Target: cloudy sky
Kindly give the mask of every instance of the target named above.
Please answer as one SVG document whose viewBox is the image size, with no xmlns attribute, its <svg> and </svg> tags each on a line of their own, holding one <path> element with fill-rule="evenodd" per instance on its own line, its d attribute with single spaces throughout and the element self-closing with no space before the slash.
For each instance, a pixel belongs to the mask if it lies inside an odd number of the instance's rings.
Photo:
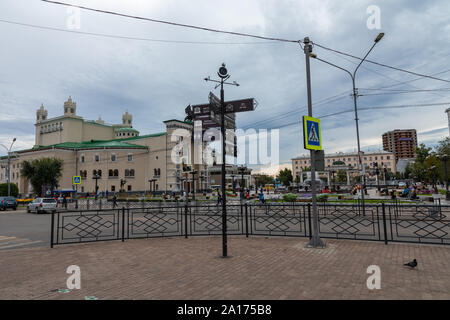
<svg viewBox="0 0 450 320">
<path fill-rule="evenodd" d="M 221 63 L 226 62 L 231 78 L 241 85 L 226 87 L 226 100 L 255 97 L 259 104 L 256 111 L 237 115 L 238 128 L 280 128 L 280 162 L 289 162 L 291 158 L 304 153 L 300 121 L 306 111 L 305 55 L 297 43 L 274 42 L 183 28 L 81 10 L 79 29 L 68 29 L 76 20 L 69 8 L 36 0 L 1 0 L 0 5 L 0 35 L 2 42 L 0 53 L 0 142 L 9 146 L 12 137 L 18 137 L 14 150 L 32 147 L 34 143 L 35 110 L 43 103 L 52 118 L 63 113 L 63 103 L 69 95 L 77 102 L 77 113 L 87 119 L 97 119 L 100 115 L 108 123 L 118 123 L 126 109 L 134 116 L 134 127 L 144 134 L 164 131 L 163 121 L 169 119 L 184 119 L 184 108 L 189 104 L 206 103 L 209 91 L 215 86 L 202 80 L 210 74 L 214 78 Z M 450 2 L 445 0 L 415 1 L 321 1 L 249 0 L 245 1 L 175 0 L 84 0 L 62 0 L 69 3 L 156 19 L 264 36 L 298 40 L 308 36 L 313 42 L 361 57 L 367 52 L 379 31 L 386 34 L 371 53 L 368 59 L 401 68 L 450 80 Z M 358 72 L 356 83 L 362 96 L 357 99 L 359 108 L 374 107 L 359 113 L 362 150 L 373 150 L 381 148 L 381 135 L 388 130 L 414 128 L 418 131 L 419 143 L 434 144 L 449 134 L 445 112 L 450 105 L 450 83 L 428 79 L 365 63 Z M 313 59 L 311 63 L 313 115 L 319 117 L 353 108 L 350 77 L 342 71 Z M 323 143 L 326 152 L 356 151 L 356 132 L 353 112 L 322 118 Z M 351 70 L 355 68 L 357 60 L 315 47 L 314 51 L 320 58 Z M 52 30 L 16 24 L 10 22 L 70 31 L 159 40 L 181 41 L 194 43 L 165 42 L 123 39 Z M 380 8 L 380 29 L 368 29 L 367 20 L 373 21 L 367 10 L 372 4 Z M 434 106 L 377 110 L 375 107 L 445 103 Z M 410 92 L 416 90 L 430 90 L 445 89 L 440 91 Z M 6 152 L 0 148 L 0 156 Z"/>
</svg>

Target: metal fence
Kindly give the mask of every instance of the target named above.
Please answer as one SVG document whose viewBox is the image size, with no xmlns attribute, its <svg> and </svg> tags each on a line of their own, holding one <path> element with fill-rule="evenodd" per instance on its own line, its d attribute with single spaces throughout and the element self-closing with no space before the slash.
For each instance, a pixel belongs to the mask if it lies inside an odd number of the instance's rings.
<svg viewBox="0 0 450 320">
<path fill-rule="evenodd" d="M 128 207 L 91 210 L 63 211 L 52 214 L 51 223 L 51 246 L 61 244 L 111 240 L 122 240 L 140 238 L 185 236 L 220 235 L 222 231 L 222 206 L 211 204 L 196 205 L 183 203 L 176 204 L 156 204 L 150 207 Z M 359 204 L 324 204 L 318 204 L 319 228 L 320 237 L 325 238 L 367 240 L 390 242 L 406 242 L 438 244 L 450 244 L 450 206 L 437 205 L 371 204 L 363 207 Z M 231 235 L 311 237 L 312 227 L 312 207 L 310 203 L 274 204 L 247 204 L 227 205 L 227 233 Z"/>
</svg>

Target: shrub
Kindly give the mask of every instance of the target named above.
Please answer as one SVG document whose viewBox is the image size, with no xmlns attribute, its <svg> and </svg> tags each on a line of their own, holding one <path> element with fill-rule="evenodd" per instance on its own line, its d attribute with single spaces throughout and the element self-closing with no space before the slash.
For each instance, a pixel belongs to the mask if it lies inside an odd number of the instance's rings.
<svg viewBox="0 0 450 320">
<path fill-rule="evenodd" d="M 288 202 L 293 202 L 297 200 L 297 195 L 293 194 L 289 194 L 291 193 L 288 194 L 284 194 L 283 197 L 283 201 Z"/>
</svg>

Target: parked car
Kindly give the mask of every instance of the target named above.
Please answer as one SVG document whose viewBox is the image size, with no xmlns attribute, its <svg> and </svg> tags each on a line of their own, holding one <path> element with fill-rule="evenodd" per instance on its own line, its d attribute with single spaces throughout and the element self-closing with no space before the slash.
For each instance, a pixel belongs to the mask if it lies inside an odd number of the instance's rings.
<svg viewBox="0 0 450 320">
<path fill-rule="evenodd" d="M 398 185 L 400 187 L 405 187 L 406 185 L 406 183 L 404 182 L 399 182 Z"/>
<path fill-rule="evenodd" d="M 28 204 L 27 209 L 28 212 L 42 213 L 43 212 L 56 212 L 56 208 L 57 202 L 55 199 L 51 198 L 37 198 L 32 201 L 32 202 Z"/>
<path fill-rule="evenodd" d="M 0 209 L 4 211 L 5 210 L 9 208 L 16 210 L 17 208 L 17 203 L 16 198 L 12 197 L 0 197 Z"/>
</svg>

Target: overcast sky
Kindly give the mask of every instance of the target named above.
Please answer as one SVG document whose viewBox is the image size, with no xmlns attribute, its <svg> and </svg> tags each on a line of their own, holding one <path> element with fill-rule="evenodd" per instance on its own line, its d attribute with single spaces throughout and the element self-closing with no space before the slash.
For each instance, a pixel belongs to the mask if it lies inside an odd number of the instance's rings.
<svg viewBox="0 0 450 320">
<path fill-rule="evenodd" d="M 215 77 L 220 63 L 225 62 L 232 79 L 240 83 L 239 87 L 227 86 L 225 93 L 226 100 L 254 97 L 260 104 L 255 112 L 237 114 L 237 127 L 280 128 L 280 162 L 288 162 L 294 157 L 304 153 L 300 121 L 306 113 L 306 82 L 304 53 L 298 44 L 266 41 L 183 28 L 80 10 L 80 28 L 74 31 L 153 39 L 201 42 L 210 44 L 184 44 L 108 38 L 34 28 L 3 22 L 8 21 L 69 30 L 66 23 L 73 21 L 67 7 L 50 4 L 36 0 L 1 0 L 0 8 L 0 35 L 2 43 L 0 54 L 0 142 L 9 146 L 12 137 L 18 137 L 14 150 L 32 147 L 34 143 L 34 126 L 37 108 L 43 103 L 52 118 L 63 114 L 63 101 L 70 95 L 77 104 L 77 114 L 87 119 L 97 119 L 100 115 L 108 123 L 119 123 L 126 109 L 133 115 L 134 127 L 144 134 L 164 131 L 163 121 L 169 119 L 184 119 L 184 108 L 189 104 L 206 103 L 209 91 L 215 86 L 202 80 L 208 75 Z M 155 1 L 133 0 L 63 0 L 70 3 L 134 15 L 244 33 L 298 40 L 308 36 L 314 42 L 361 57 L 367 52 L 379 31 L 386 34 L 370 54 L 369 59 L 416 72 L 450 79 L 450 58 L 450 2 L 445 0 L 415 1 L 255 1 L 165 0 Z M 380 95 L 362 96 L 357 99 L 359 108 L 448 102 L 447 105 L 413 108 L 359 111 L 362 150 L 381 149 L 381 135 L 388 130 L 415 128 L 418 132 L 419 143 L 434 144 L 449 134 L 445 108 L 450 107 L 450 91 L 403 93 L 385 91 Z M 319 102 L 329 97 L 337 96 L 334 101 L 313 106 L 313 116 L 321 116 L 353 108 L 351 79 L 346 73 L 313 59 L 311 65 L 313 101 Z M 450 84 L 425 78 L 403 84 L 399 84 L 419 77 L 365 63 L 358 72 L 356 83 L 358 88 L 370 89 L 384 87 L 390 90 L 404 89 L 408 90 L 450 88 Z M 356 150 L 356 132 L 353 112 L 322 118 L 322 139 L 326 153 Z M 356 60 L 327 51 L 315 46 L 313 51 L 320 57 L 344 68 L 355 69 Z M 380 29 L 369 29 L 367 8 L 375 3 L 380 9 Z M 382 93 L 360 89 L 360 93 Z M 298 124 L 283 127 L 297 120 Z M 6 152 L 0 148 L 0 156 Z"/>
</svg>

